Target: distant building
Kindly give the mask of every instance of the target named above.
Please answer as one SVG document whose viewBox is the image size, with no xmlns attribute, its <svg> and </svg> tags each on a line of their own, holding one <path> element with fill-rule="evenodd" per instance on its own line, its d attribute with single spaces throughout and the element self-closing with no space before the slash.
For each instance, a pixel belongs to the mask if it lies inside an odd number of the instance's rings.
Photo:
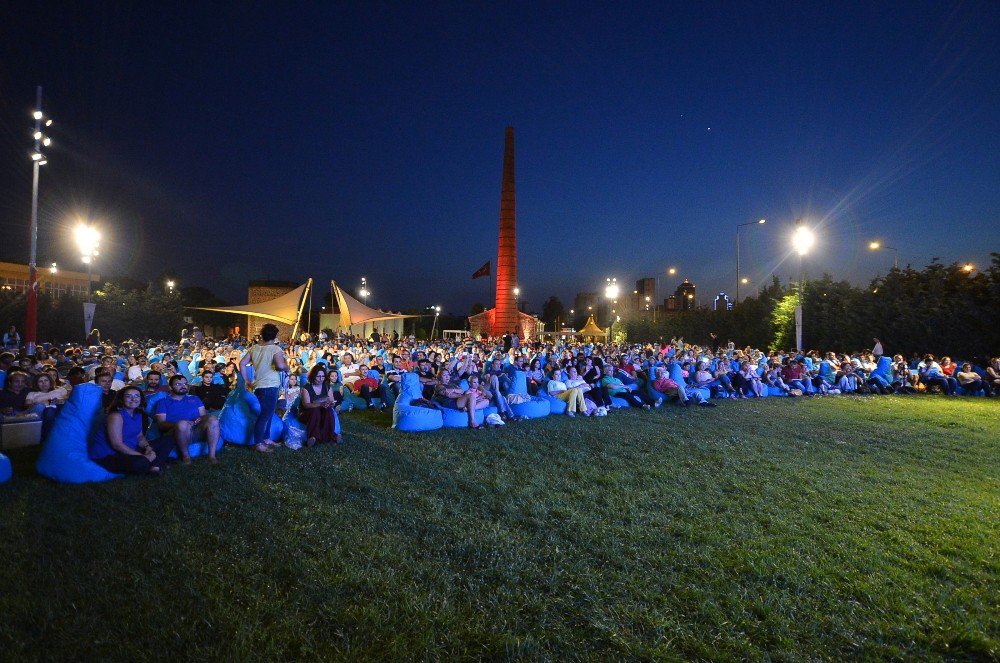
<svg viewBox="0 0 1000 663">
<path fill-rule="evenodd" d="M 88 276 L 86 272 L 69 271 L 59 268 L 53 273 L 49 266 L 39 265 L 36 270 L 37 292 L 46 293 L 55 298 L 68 294 L 84 298 L 88 292 L 87 283 Z M 0 290 L 25 294 L 29 288 L 29 266 L 25 264 L 4 262 L 0 262 Z M 95 287 L 101 283 L 99 274 L 92 274 L 90 278 Z"/>
<path fill-rule="evenodd" d="M 713 302 L 713 310 L 732 310 L 733 306 L 733 303 L 725 292 L 720 292 Z"/>
<path fill-rule="evenodd" d="M 269 301 L 286 294 L 299 287 L 300 283 L 285 281 L 255 280 L 248 283 L 248 304 L 256 304 Z M 247 338 L 251 339 L 259 333 L 264 324 L 273 324 L 278 327 L 280 340 L 285 341 L 289 340 L 292 332 L 292 326 L 287 324 L 255 316 L 248 316 L 247 323 Z"/>
<path fill-rule="evenodd" d="M 693 310 L 697 307 L 696 290 L 696 285 L 685 279 L 677 288 L 674 296 L 678 299 L 680 310 Z"/>
</svg>

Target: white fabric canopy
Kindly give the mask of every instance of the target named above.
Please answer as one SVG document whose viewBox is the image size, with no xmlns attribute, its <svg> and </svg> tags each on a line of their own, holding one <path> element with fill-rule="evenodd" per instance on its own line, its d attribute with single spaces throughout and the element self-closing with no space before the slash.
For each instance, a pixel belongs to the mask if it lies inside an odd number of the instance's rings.
<svg viewBox="0 0 1000 663">
<path fill-rule="evenodd" d="M 309 284 L 308 282 L 279 297 L 265 302 L 227 307 L 188 307 L 193 309 L 238 314 L 243 314 L 262 318 L 291 325 L 295 325 L 298 320 L 303 296 Z"/>
<path fill-rule="evenodd" d="M 338 307 L 340 312 L 339 327 L 348 328 L 355 324 L 408 318 L 420 316 L 399 314 L 384 311 L 367 306 L 353 297 L 337 285 L 335 281 L 331 281 L 331 288 L 336 298 Z"/>
</svg>

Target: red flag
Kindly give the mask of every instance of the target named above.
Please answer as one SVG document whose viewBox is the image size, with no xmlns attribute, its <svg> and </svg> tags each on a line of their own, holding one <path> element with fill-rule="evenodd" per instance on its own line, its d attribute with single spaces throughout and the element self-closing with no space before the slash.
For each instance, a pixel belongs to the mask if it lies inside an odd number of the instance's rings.
<svg viewBox="0 0 1000 663">
<path fill-rule="evenodd" d="M 491 263 L 492 262 L 488 261 L 474 273 L 473 272 L 472 279 L 474 280 L 481 277 L 485 276 L 489 276 L 491 272 Z"/>
</svg>

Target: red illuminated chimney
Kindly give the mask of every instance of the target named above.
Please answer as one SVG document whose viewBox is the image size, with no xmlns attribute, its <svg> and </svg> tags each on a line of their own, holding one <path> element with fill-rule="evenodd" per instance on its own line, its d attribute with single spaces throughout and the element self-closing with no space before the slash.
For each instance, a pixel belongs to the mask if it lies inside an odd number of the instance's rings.
<svg viewBox="0 0 1000 663">
<path fill-rule="evenodd" d="M 515 206 L 514 128 L 508 126 L 505 131 L 505 145 L 502 176 L 499 237 L 496 276 L 495 310 L 490 332 L 495 336 L 518 330 L 518 314 L 516 298 L 513 291 L 517 284 L 516 217 Z"/>
</svg>

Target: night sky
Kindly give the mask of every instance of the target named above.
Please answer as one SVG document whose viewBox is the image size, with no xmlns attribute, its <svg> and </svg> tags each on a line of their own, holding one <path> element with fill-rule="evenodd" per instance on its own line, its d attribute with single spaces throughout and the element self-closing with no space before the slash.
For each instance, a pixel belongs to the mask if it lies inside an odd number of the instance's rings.
<svg viewBox="0 0 1000 663">
<path fill-rule="evenodd" d="M 27 263 L 31 176 L 29 155 L 35 85 L 43 84 L 54 142 L 42 171 L 39 263 L 80 268 L 69 230 L 82 215 L 98 224 L 106 236 L 96 270 L 148 280 L 175 270 L 182 285 L 205 285 L 233 303 L 244 303 L 250 278 L 337 280 L 354 291 L 366 275 L 376 305 L 395 309 L 439 303 L 449 312 L 467 313 L 472 302 L 492 303 L 489 280 L 470 281 L 471 272 L 496 254 L 504 126 L 516 127 L 519 282 L 531 309 L 555 293 L 569 309 L 576 291 L 600 289 L 607 275 L 629 284 L 641 276 L 660 276 L 661 298 L 686 276 L 696 283 L 703 304 L 721 289 L 734 290 L 735 225 L 764 217 L 767 225 L 744 228 L 743 270 L 753 283 L 796 275 L 798 260 L 789 257 L 790 228 L 800 216 L 818 230 L 820 245 L 806 260 L 807 270 L 861 283 L 892 266 L 892 253 L 867 251 L 872 238 L 898 248 L 901 262 L 922 267 L 933 258 L 985 265 L 990 251 L 1000 251 L 1000 2 L 733 3 L 576 3 L 350 3 L 327 8 L 266 2 L 255 8 L 186 3 L 154 12 L 136 3 L 22 3 L 5 13 L 0 35 L 0 255 Z"/>
</svg>

